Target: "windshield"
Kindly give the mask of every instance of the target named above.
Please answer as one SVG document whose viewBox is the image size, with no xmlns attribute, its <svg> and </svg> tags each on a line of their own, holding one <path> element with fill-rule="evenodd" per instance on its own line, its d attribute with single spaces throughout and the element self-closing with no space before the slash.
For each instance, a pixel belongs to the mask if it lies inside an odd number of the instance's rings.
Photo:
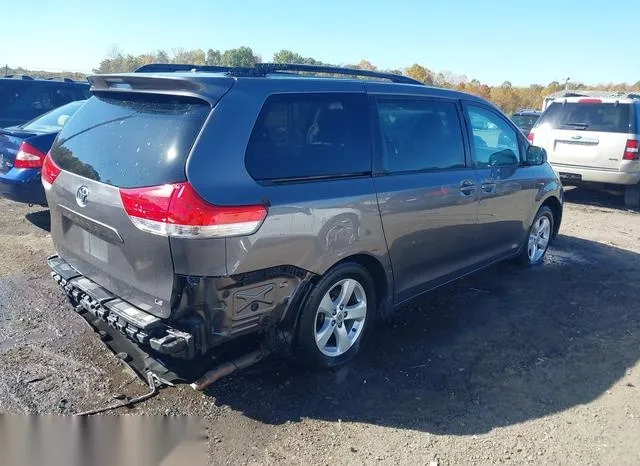
<svg viewBox="0 0 640 466">
<path fill-rule="evenodd" d="M 530 130 L 535 124 L 539 117 L 538 115 L 513 115 L 511 119 L 519 128 L 526 129 Z"/>
<path fill-rule="evenodd" d="M 631 117 L 630 104 L 607 103 L 553 102 L 539 120 L 536 126 L 547 124 L 553 129 L 572 130 L 582 130 L 603 132 L 630 133 Z"/>
<path fill-rule="evenodd" d="M 87 101 L 82 100 L 69 103 L 40 116 L 33 120 L 21 126 L 20 128 L 28 131 L 32 131 L 42 133 L 54 133 L 60 131 L 72 115 Z"/>
</svg>

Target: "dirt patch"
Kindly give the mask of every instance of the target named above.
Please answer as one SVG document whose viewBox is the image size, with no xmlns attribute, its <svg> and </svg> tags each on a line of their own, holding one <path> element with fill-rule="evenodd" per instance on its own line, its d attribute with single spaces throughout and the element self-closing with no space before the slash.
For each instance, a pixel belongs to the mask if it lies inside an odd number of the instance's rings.
<svg viewBox="0 0 640 466">
<path fill-rule="evenodd" d="M 272 358 L 221 381 L 203 395 L 185 387 L 163 390 L 159 396 L 129 411 L 134 414 L 193 414 L 208 420 L 211 462 L 215 464 L 363 464 L 499 464 L 638 464 L 640 460 L 640 313 L 640 213 L 625 209 L 615 198 L 580 191 L 569 193 L 561 233 L 544 266 L 527 269 L 504 263 L 429 295 L 420 305 L 405 309 L 377 328 L 363 355 L 349 366 L 333 372 L 312 372 Z M 0 199 L 0 271 L 0 412 L 71 413 L 112 402 L 112 393 L 142 394 L 147 387 L 123 368 L 80 317 L 72 311 L 50 277 L 44 259 L 53 250 L 45 216 L 36 210 Z"/>
</svg>

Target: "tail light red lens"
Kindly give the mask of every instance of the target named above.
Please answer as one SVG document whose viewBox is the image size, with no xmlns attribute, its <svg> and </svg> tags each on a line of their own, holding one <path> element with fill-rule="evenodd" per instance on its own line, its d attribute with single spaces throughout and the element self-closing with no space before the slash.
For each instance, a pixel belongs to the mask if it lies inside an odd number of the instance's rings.
<svg viewBox="0 0 640 466">
<path fill-rule="evenodd" d="M 57 166 L 51 158 L 50 154 L 47 154 L 43 162 L 41 175 L 42 183 L 46 190 L 50 189 L 54 182 L 61 172 L 61 168 Z"/>
<path fill-rule="evenodd" d="M 530 132 L 527 136 L 528 141 L 533 145 L 534 144 L 535 134 L 532 132 Z"/>
<path fill-rule="evenodd" d="M 578 99 L 578 103 L 589 104 L 598 104 L 602 103 L 602 100 L 601 99 L 589 98 Z"/>
<path fill-rule="evenodd" d="M 251 234 L 257 231 L 267 214 L 267 208 L 262 205 L 238 206 L 215 206 L 204 201 L 195 191 L 189 182 L 152 187 L 126 189 L 121 187 L 120 192 L 123 205 L 133 224 L 139 229 L 156 235 L 186 238 L 205 238 L 234 236 Z"/>
<path fill-rule="evenodd" d="M 624 160 L 639 160 L 639 149 L 640 145 L 638 140 L 632 139 L 628 139 L 626 145 L 623 157 Z"/>
<path fill-rule="evenodd" d="M 42 152 L 27 142 L 23 142 L 20 146 L 15 158 L 14 168 L 38 168 L 42 167 L 46 154 Z"/>
</svg>

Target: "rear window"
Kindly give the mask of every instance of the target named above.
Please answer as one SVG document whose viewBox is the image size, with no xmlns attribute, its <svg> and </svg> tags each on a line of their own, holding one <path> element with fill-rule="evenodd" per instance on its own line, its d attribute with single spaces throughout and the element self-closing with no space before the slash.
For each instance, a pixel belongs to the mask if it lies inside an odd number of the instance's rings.
<svg viewBox="0 0 640 466">
<path fill-rule="evenodd" d="M 289 180 L 366 174 L 371 172 L 371 156 L 370 123 L 367 110 L 367 102 L 365 94 L 297 94 L 275 95 L 268 98 L 258 118 L 249 141 L 245 161 L 247 169 L 252 176 L 259 181 L 276 180 Z"/>
<path fill-rule="evenodd" d="M 511 118 L 514 123 L 520 128 L 530 130 L 535 124 L 539 117 L 538 115 L 513 115 Z"/>
<path fill-rule="evenodd" d="M 6 108 L 10 106 L 17 100 L 26 92 L 28 88 L 30 83 L 25 82 L 21 81 L 12 81 L 8 79 L 0 80 L 0 108 Z"/>
<path fill-rule="evenodd" d="M 582 130 L 604 132 L 629 133 L 631 126 L 631 104 L 603 103 L 581 103 L 575 102 L 567 103 L 555 102 L 550 105 L 537 122 L 536 127 L 548 124 L 552 129 L 572 130 Z"/>
<path fill-rule="evenodd" d="M 198 99 L 172 96 L 125 94 L 112 95 L 97 95 L 89 99 L 61 131 L 51 152 L 52 159 L 63 169 L 84 177 L 119 187 L 137 187 L 161 185 L 185 180 L 185 161 L 210 110 L 210 105 Z"/>
<path fill-rule="evenodd" d="M 69 103 L 51 111 L 21 126 L 21 128 L 30 131 L 46 133 L 53 133 L 59 131 L 66 123 L 69 119 L 82 105 L 85 101 L 80 100 Z"/>
</svg>

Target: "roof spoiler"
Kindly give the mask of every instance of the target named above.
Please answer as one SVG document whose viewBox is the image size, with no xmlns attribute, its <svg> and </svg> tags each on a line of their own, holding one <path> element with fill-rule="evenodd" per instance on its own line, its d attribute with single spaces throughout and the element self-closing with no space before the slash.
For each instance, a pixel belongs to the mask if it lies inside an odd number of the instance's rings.
<svg viewBox="0 0 640 466">
<path fill-rule="evenodd" d="M 230 77 L 221 77 L 212 81 L 202 77 L 192 78 L 178 75 L 174 76 L 168 75 L 149 75 L 129 73 L 127 74 L 113 74 L 93 75 L 86 77 L 90 84 L 91 93 L 100 92 L 109 92 L 176 95 L 189 96 L 204 100 L 214 106 L 218 99 L 234 85 L 234 79 Z"/>
<path fill-rule="evenodd" d="M 323 74 L 334 74 L 346 76 L 363 77 L 369 77 L 388 80 L 395 83 L 424 85 L 424 83 L 409 77 L 390 73 L 333 66 L 319 65 L 279 63 L 258 63 L 251 67 L 233 67 L 187 64 L 154 64 L 141 65 L 135 72 L 140 73 L 171 72 L 185 71 L 190 72 L 218 72 L 227 73 L 231 76 L 265 77 L 269 74 L 275 74 L 283 72 L 295 73 L 300 72 Z"/>
</svg>

